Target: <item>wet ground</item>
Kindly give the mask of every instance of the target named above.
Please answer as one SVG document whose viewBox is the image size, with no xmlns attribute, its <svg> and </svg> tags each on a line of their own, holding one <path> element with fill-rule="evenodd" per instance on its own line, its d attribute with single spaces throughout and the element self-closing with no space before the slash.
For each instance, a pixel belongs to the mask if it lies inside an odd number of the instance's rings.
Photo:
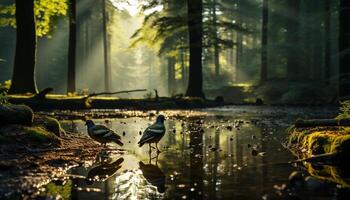
<svg viewBox="0 0 350 200">
<path fill-rule="evenodd" d="M 104 124 L 113 129 L 121 135 L 126 152 L 122 155 L 111 151 L 102 151 L 92 166 L 80 166 L 70 170 L 69 177 L 76 177 L 67 182 L 66 195 L 74 199 L 346 199 L 349 191 L 341 185 L 310 177 L 307 172 L 300 167 L 290 164 L 294 157 L 283 145 L 287 133 L 285 129 L 298 118 L 325 118 L 334 117 L 337 111 L 333 108 L 314 107 L 310 108 L 261 107 L 230 107 L 215 109 L 199 110 L 195 112 L 183 111 L 165 111 L 160 113 L 167 115 L 168 119 L 165 123 L 167 131 L 159 145 L 162 152 L 158 154 L 153 148 L 150 155 L 148 146 L 138 147 L 137 143 L 143 130 L 155 120 L 156 112 L 141 112 L 121 118 L 95 119 L 96 123 Z M 86 135 L 86 128 L 83 122 L 78 120 L 73 121 L 65 120 L 62 123 L 63 128 L 78 135 Z M 303 178 L 298 179 L 299 175 Z"/>
</svg>

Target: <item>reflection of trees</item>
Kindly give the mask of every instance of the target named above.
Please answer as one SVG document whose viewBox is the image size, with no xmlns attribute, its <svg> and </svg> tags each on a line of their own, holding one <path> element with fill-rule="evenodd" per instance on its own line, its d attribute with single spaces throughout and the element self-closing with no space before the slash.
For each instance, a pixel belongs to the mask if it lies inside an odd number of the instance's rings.
<svg viewBox="0 0 350 200">
<path fill-rule="evenodd" d="M 175 122 L 176 121 L 171 121 L 173 120 L 169 121 L 168 122 L 168 145 L 171 146 L 176 144 L 176 139 L 175 135 L 172 131 L 174 130 L 172 129 L 176 129 Z"/>
<path fill-rule="evenodd" d="M 195 123 L 190 125 L 189 130 L 190 128 L 190 146 L 192 150 L 190 154 L 190 188 L 192 188 L 195 190 L 189 192 L 189 199 L 202 199 L 203 197 L 203 175 L 204 177 L 203 162 L 202 158 L 203 152 L 203 146 L 202 148 L 203 140 L 203 134 L 200 130 L 202 129 L 202 124 L 198 123 Z"/>
<path fill-rule="evenodd" d="M 262 159 L 262 185 L 263 191 L 266 187 L 266 182 L 268 177 L 267 164 L 266 160 L 266 156 L 263 156 Z M 264 128 L 260 128 L 261 145 L 261 150 L 262 152 L 266 152 L 267 151 L 266 146 L 266 135 L 267 137 L 266 133 L 268 133 L 262 129 Z"/>
<path fill-rule="evenodd" d="M 214 159 L 212 165 L 213 165 L 212 172 L 212 187 L 211 189 L 212 191 L 209 196 L 209 199 L 215 199 L 216 197 L 216 187 L 218 179 L 218 165 L 220 161 L 219 151 L 220 147 L 220 132 L 219 130 L 215 130 L 214 142 L 214 146 L 216 150 L 214 152 Z"/>
</svg>

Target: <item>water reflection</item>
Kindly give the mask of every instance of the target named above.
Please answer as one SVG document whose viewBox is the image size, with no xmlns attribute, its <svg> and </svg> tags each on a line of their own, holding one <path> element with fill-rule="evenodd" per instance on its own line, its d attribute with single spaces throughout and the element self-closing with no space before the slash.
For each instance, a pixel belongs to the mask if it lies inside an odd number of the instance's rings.
<svg viewBox="0 0 350 200">
<path fill-rule="evenodd" d="M 164 193 L 166 189 L 165 186 L 165 175 L 157 165 L 149 164 L 144 164 L 141 160 L 139 163 L 140 167 L 140 169 L 142 172 L 143 177 L 152 185 L 157 187 L 158 192 L 163 193 Z"/>
<path fill-rule="evenodd" d="M 288 185 L 288 177 L 293 171 L 299 170 L 288 163 L 294 158 L 280 143 L 285 137 L 285 127 L 278 124 L 275 118 L 268 120 L 264 114 L 263 119 L 256 116 L 252 119 L 248 118 L 237 118 L 233 116 L 188 118 L 173 120 L 167 120 L 165 125 L 168 131 L 160 142 L 162 153 L 149 155 L 148 148 L 139 148 L 137 143 L 140 138 L 139 132 L 143 130 L 153 122 L 154 118 L 141 118 L 135 117 L 108 121 L 110 129 L 116 130 L 118 134 L 123 135 L 122 139 L 127 153 L 123 156 L 123 160 L 116 172 L 103 182 L 94 182 L 91 186 L 79 182 L 77 187 L 95 187 L 100 188 L 101 192 L 94 194 L 78 191 L 79 199 L 90 199 L 93 195 L 109 197 L 105 199 L 232 199 L 282 199 L 288 196 L 279 196 L 275 186 Z M 312 199 L 313 195 L 320 199 L 329 199 L 334 197 L 337 186 L 333 184 L 332 189 L 319 194 L 317 190 L 302 194 L 303 199 Z M 76 120 L 75 128 L 84 133 L 86 129 Z M 88 176 L 88 169 L 80 169 L 76 172 L 81 175 Z M 72 126 L 71 122 L 61 124 L 67 131 Z M 347 189 L 337 191 L 337 196 L 342 196 Z M 339 176 L 344 177 L 341 173 Z"/>
<path fill-rule="evenodd" d="M 121 168 L 121 164 L 122 164 L 124 160 L 123 158 L 120 158 L 115 161 L 110 163 L 111 162 L 107 162 L 103 161 L 101 164 L 90 169 L 86 178 L 86 183 L 89 185 L 93 184 L 93 182 L 98 181 L 105 181 L 112 176 Z"/>
</svg>

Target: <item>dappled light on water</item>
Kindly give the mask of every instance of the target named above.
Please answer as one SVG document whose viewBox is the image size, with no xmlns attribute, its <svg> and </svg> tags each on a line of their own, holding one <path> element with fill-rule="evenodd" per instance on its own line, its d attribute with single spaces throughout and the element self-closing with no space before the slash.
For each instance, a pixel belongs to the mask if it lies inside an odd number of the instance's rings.
<svg viewBox="0 0 350 200">
<path fill-rule="evenodd" d="M 219 115 L 224 111 L 212 109 L 201 115 L 195 113 L 191 117 L 184 112 L 184 115 L 168 112 L 169 116 L 165 123 L 167 131 L 159 144 L 161 152 L 158 156 L 156 150 L 152 149 L 150 155 L 148 144 L 138 148 L 137 143 L 141 137 L 140 133 L 154 121 L 156 115 L 148 113 L 148 117 L 141 115 L 115 119 L 94 120 L 98 123 L 104 124 L 122 136 L 125 152 L 121 155 L 112 151 L 117 146 L 109 145 L 111 156 L 124 159 L 116 173 L 106 180 L 95 183 L 91 186 L 99 185 L 100 191 L 95 195 L 100 196 L 107 195 L 113 199 L 229 199 L 233 198 L 244 199 L 254 199 L 282 197 L 318 196 L 321 200 L 334 195 L 334 188 L 336 183 L 340 187 L 347 187 L 338 182 L 327 181 L 315 182 L 319 177 L 305 179 L 305 185 L 300 188 L 295 188 L 287 178 L 296 171 L 306 177 L 309 176 L 307 170 L 303 170 L 288 163 L 294 159 L 291 153 L 284 148 L 282 144 L 286 136 L 286 129 L 291 121 L 295 120 L 295 113 L 282 109 L 277 112 L 262 108 L 260 112 L 246 112 L 239 114 L 240 110 L 232 111 L 232 115 Z M 64 121 L 63 126 L 66 130 L 87 134 L 83 122 L 76 121 Z M 312 189 L 314 183 L 320 183 L 325 190 L 321 193 Z M 312 116 L 312 111 L 304 114 Z M 86 194 L 86 200 L 92 194 Z M 347 191 L 348 190 L 343 189 L 337 193 Z M 284 111 L 290 115 L 283 115 Z M 71 129 L 73 122 L 75 129 Z M 83 169 L 88 171 L 92 167 Z M 84 171 L 77 174 L 84 175 Z M 313 113 L 318 113 L 316 108 Z M 309 191 L 306 195 L 304 191 Z"/>
</svg>

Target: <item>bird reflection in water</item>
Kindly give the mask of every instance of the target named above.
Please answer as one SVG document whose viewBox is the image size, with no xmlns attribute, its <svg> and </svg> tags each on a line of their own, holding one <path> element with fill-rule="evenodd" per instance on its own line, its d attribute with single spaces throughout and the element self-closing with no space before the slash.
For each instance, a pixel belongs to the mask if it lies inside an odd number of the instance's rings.
<svg viewBox="0 0 350 200">
<path fill-rule="evenodd" d="M 122 158 L 120 158 L 114 161 L 109 161 L 111 160 L 107 158 L 108 154 L 107 156 L 106 152 L 101 152 L 99 156 L 98 157 L 100 164 L 93 168 L 89 170 L 88 174 L 85 180 L 88 185 L 90 185 L 97 181 L 105 181 L 111 177 L 122 167 L 121 164 L 123 163 L 124 159 Z"/>
<path fill-rule="evenodd" d="M 156 186 L 159 193 L 164 193 L 166 189 L 165 184 L 165 175 L 157 165 L 154 165 L 150 163 L 149 164 L 145 164 L 141 161 L 139 162 L 140 170 L 141 170 L 144 177 L 151 185 Z"/>
</svg>

